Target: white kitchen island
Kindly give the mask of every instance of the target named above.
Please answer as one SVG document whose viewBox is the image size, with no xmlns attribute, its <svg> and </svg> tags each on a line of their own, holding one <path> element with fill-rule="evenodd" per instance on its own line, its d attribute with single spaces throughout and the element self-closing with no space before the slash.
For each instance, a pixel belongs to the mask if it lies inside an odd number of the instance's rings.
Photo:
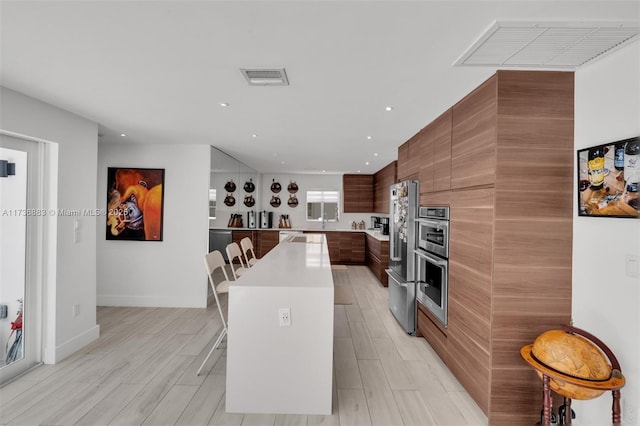
<svg viewBox="0 0 640 426">
<path fill-rule="evenodd" d="M 226 412 L 245 413 L 328 415 L 332 413 L 332 386 L 334 286 L 325 234 L 302 234 L 292 236 L 279 244 L 230 286 L 228 312 Z M 290 326 L 281 326 L 281 309 L 290 309 Z"/>
</svg>

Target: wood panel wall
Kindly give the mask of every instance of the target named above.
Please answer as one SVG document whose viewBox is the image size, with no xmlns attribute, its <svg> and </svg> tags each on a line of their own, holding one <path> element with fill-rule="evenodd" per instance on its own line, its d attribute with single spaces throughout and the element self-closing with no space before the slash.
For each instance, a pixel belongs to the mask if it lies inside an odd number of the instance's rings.
<svg viewBox="0 0 640 426">
<path fill-rule="evenodd" d="M 495 212 L 493 290 L 493 367 L 491 381 L 491 406 L 495 416 L 495 424 L 508 423 L 509 418 L 500 407 L 514 400 L 513 393 L 517 393 L 517 410 L 530 415 L 533 422 L 540 408 L 539 396 L 540 382 L 518 355 L 519 347 L 531 342 L 542 332 L 571 322 L 571 308 L 573 187 L 573 163 L 575 154 L 573 147 L 574 109 L 574 74 L 565 72 L 506 72 L 498 71 L 497 120 L 498 125 L 495 194 Z"/>
<path fill-rule="evenodd" d="M 450 110 L 451 147 L 450 190 L 438 190 L 438 164 L 445 166 L 446 160 L 437 158 L 438 142 L 434 142 L 434 192 L 421 192 L 420 204 L 451 205 L 451 220 L 449 278 L 449 326 L 444 334 L 435 334 L 435 326 L 421 310 L 419 330 L 439 352 L 451 370 L 488 416 L 490 425 L 534 424 L 539 420 L 541 405 L 541 382 L 531 367 L 520 358 L 519 349 L 532 341 L 542 332 L 569 323 L 571 318 L 573 187 L 573 78 L 572 72 L 499 71 Z M 442 117 L 442 142 L 446 140 L 445 112 Z M 434 121 L 425 129 L 440 134 Z"/>
</svg>

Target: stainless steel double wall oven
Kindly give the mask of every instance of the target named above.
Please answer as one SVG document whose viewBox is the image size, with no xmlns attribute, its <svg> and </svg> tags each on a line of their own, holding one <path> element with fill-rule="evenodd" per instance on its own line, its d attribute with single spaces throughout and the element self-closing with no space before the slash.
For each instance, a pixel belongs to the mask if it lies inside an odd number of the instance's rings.
<svg viewBox="0 0 640 426">
<path fill-rule="evenodd" d="M 449 240 L 449 207 L 430 207 L 420 206 L 416 220 L 417 246 L 414 250 L 416 269 L 416 299 L 420 302 L 446 327 L 447 321 L 448 275 Z"/>
</svg>

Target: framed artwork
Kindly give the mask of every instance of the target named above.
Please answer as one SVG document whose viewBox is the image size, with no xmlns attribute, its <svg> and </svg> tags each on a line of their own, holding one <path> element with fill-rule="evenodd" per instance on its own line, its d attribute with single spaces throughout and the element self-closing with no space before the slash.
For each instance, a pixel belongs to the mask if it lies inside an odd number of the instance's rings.
<svg viewBox="0 0 640 426">
<path fill-rule="evenodd" d="M 640 194 L 639 190 L 640 172 L 640 137 L 635 137 L 577 150 L 578 213 L 581 216 L 638 218 L 640 214 Z"/>
<path fill-rule="evenodd" d="M 107 209 L 106 240 L 162 241 L 163 231 L 164 169 L 138 168 L 109 167 L 107 178 Z"/>
</svg>

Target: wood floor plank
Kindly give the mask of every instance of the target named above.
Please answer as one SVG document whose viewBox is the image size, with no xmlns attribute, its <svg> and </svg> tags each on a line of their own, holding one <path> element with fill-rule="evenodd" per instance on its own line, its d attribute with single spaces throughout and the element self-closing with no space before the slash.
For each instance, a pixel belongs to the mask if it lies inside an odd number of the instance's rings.
<svg viewBox="0 0 640 426">
<path fill-rule="evenodd" d="M 307 415 L 284 414 L 276 415 L 275 422 L 275 426 L 307 426 Z"/>
<path fill-rule="evenodd" d="M 206 378 L 193 397 L 176 423 L 176 425 L 184 426 L 193 425 L 205 425 L 209 423 L 221 401 L 224 397 L 226 389 L 226 377 L 221 375 L 213 374 L 208 374 Z M 191 373 L 195 376 L 195 371 Z M 188 369 L 187 372 L 192 372 Z"/>
<path fill-rule="evenodd" d="M 361 312 L 365 320 L 365 323 L 370 334 L 371 338 L 391 338 L 383 323 L 379 318 L 376 310 L 373 307 L 365 309 L 361 309 Z"/>
<path fill-rule="evenodd" d="M 215 412 L 208 425 L 211 426 L 240 426 L 244 418 L 244 414 L 238 413 L 226 413 L 226 401 L 224 396 L 223 396 Z"/>
<path fill-rule="evenodd" d="M 173 426 L 183 412 L 198 389 L 198 386 L 182 385 L 175 385 L 167 393 L 157 405 L 142 424 L 146 426 Z"/>
<path fill-rule="evenodd" d="M 162 370 L 151 379 L 148 383 L 112 421 L 112 423 L 120 425 L 140 425 L 155 408 L 163 397 L 169 392 L 171 388 L 193 360 L 193 357 L 175 356 L 171 356 L 168 361 L 162 365 Z"/>
<path fill-rule="evenodd" d="M 80 426 L 100 426 L 109 424 L 110 421 L 119 414 L 122 410 L 145 386 L 141 384 L 120 384 L 76 422 L 75 425 Z"/>
<path fill-rule="evenodd" d="M 372 425 L 368 407 L 364 392 L 363 390 L 353 389 L 342 389 L 338 388 L 338 402 L 339 410 L 340 426 L 363 426 Z"/>
<path fill-rule="evenodd" d="M 360 321 L 352 322 L 350 320 L 349 324 L 354 348 L 357 359 L 378 359 L 378 355 L 376 351 L 366 325 L 365 323 Z"/>
<path fill-rule="evenodd" d="M 386 376 L 379 360 L 359 360 L 358 362 L 362 378 L 365 395 L 372 424 L 375 425 L 402 425 L 402 419 Z"/>
<path fill-rule="evenodd" d="M 334 338 L 334 366 L 336 374 L 336 385 L 337 389 L 362 389 L 362 383 L 359 371 L 352 340 L 351 338 Z"/>
<path fill-rule="evenodd" d="M 7 424 L 12 426 L 35 425 L 40 425 L 49 417 L 50 413 L 56 410 L 69 399 L 73 399 L 78 395 L 83 393 L 91 385 L 87 384 L 81 384 L 70 382 L 66 382 L 54 392 L 50 393 L 37 404 L 24 411 L 20 415 L 15 417 Z"/>
<path fill-rule="evenodd" d="M 275 415 L 271 414 L 245 414 L 243 420 L 241 424 L 243 426 L 273 426 L 275 423 Z"/>
<path fill-rule="evenodd" d="M 400 391 L 393 391 L 395 399 L 401 414 L 404 426 L 433 426 L 437 425 L 436 421 L 418 391 L 410 391 L 402 390 Z"/>
<path fill-rule="evenodd" d="M 487 425 L 487 417 L 478 406 L 468 393 L 465 391 L 460 392 L 450 391 L 448 395 L 452 401 L 460 411 L 465 419 L 466 419 L 469 425 Z"/>
<path fill-rule="evenodd" d="M 374 345 L 379 356 L 383 368 L 389 383 L 390 388 L 394 390 L 417 390 L 417 385 L 413 377 L 413 372 L 407 368 L 400 356 L 393 342 L 389 337 L 384 339 L 373 339 Z"/>
<path fill-rule="evenodd" d="M 46 404 L 46 400 L 50 395 L 54 395 L 59 392 L 61 387 L 71 383 L 80 374 L 94 363 L 98 356 L 90 354 L 83 354 L 73 363 L 66 364 L 64 368 L 59 369 L 45 379 L 39 382 L 34 386 L 26 390 L 16 397 L 6 402 L 2 402 L 0 413 L 0 424 L 5 424 L 12 420 L 33 407 L 35 410 L 39 410 L 39 406 Z"/>
<path fill-rule="evenodd" d="M 175 353 L 188 341 L 189 337 L 188 335 L 176 335 L 167 341 L 154 353 L 150 355 L 142 365 L 123 380 L 124 383 L 149 383 L 156 374 L 166 368 L 166 364 L 172 359 L 171 355 Z"/>
</svg>

